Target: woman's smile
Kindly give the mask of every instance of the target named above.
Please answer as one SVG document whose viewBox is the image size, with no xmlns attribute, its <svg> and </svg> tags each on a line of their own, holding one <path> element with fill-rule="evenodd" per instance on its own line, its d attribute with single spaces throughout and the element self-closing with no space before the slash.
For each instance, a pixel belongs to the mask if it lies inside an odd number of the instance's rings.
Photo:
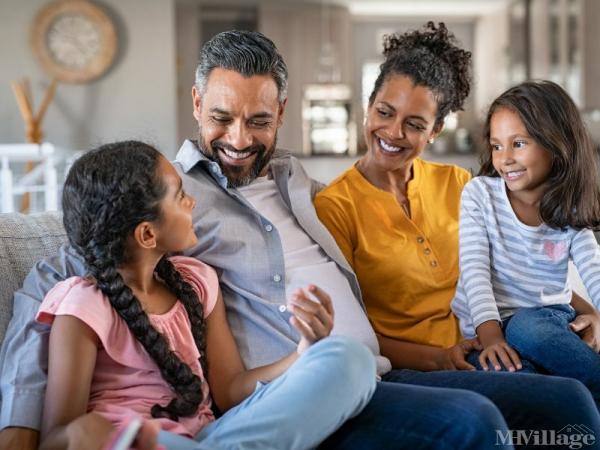
<svg viewBox="0 0 600 450">
<path fill-rule="evenodd" d="M 403 146 L 396 146 L 391 144 L 387 142 L 381 138 L 377 138 L 377 143 L 378 143 L 381 150 L 385 153 L 389 153 L 393 154 L 396 153 L 396 154 L 408 149 L 409 149 L 409 147 Z"/>
</svg>

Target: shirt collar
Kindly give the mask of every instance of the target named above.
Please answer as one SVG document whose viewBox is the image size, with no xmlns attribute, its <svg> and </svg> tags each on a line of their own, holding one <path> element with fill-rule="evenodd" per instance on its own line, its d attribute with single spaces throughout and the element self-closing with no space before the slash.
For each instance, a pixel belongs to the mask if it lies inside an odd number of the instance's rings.
<svg viewBox="0 0 600 450">
<path fill-rule="evenodd" d="M 218 164 L 208 159 L 199 149 L 196 142 L 189 140 L 185 140 L 179 150 L 174 161 L 180 164 L 184 172 L 185 173 L 189 172 L 194 166 L 202 161 L 207 164 L 214 163 L 218 168 Z"/>
</svg>

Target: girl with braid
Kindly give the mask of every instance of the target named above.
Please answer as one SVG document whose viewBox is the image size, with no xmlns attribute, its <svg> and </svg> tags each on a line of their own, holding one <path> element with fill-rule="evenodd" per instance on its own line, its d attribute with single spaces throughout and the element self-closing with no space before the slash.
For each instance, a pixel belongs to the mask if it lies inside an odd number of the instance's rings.
<svg viewBox="0 0 600 450">
<path fill-rule="evenodd" d="M 167 257 L 197 243 L 192 221 L 195 200 L 185 193 L 177 171 L 156 149 L 136 141 L 107 144 L 84 155 L 71 167 L 63 191 L 64 224 L 70 243 L 84 259 L 88 276 L 70 278 L 57 284 L 44 299 L 36 320 L 52 325 L 49 341 L 48 382 L 43 417 L 42 448 L 47 449 L 68 448 L 70 436 L 69 424 L 87 414 L 98 414 L 117 429 L 133 417 L 140 417 L 152 429 L 161 429 L 157 441 L 169 449 L 268 448 L 314 448 L 347 419 L 361 411 L 375 388 L 375 363 L 369 350 L 347 338 L 329 337 L 333 322 L 330 297 L 314 285 L 299 290 L 287 301 L 292 315 L 291 324 L 303 335 L 296 352 L 267 366 L 245 371 L 227 321 L 215 270 L 197 260 L 181 256 Z M 225 414 L 216 421 L 212 411 L 212 399 Z M 344 373 L 344 382 L 338 382 L 337 373 Z"/>
</svg>

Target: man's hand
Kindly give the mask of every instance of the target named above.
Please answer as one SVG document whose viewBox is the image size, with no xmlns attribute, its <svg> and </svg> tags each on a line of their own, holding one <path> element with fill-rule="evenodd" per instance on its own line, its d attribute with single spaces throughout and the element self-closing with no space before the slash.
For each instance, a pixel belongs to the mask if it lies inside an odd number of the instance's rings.
<svg viewBox="0 0 600 450">
<path fill-rule="evenodd" d="M 445 350 L 443 360 L 438 365 L 440 370 L 475 370 L 475 367 L 470 364 L 466 361 L 466 356 L 474 350 L 482 350 L 482 347 L 477 338 L 472 339 L 466 339 L 460 342 L 456 345 Z"/>
<path fill-rule="evenodd" d="M 333 327 L 333 307 L 331 299 L 323 290 L 313 285 L 309 285 L 308 290 L 315 298 L 310 298 L 303 289 L 298 289 L 292 296 L 288 303 L 288 307 L 293 315 L 290 320 L 293 326 L 301 333 L 302 337 L 298 345 L 297 350 L 299 355 L 307 348 L 314 343 L 325 337 L 329 336 Z"/>
<path fill-rule="evenodd" d="M 587 313 L 578 315 L 569 325 L 570 329 L 579 335 L 584 342 L 593 349 L 596 353 L 600 353 L 600 314 L 596 312 L 594 313 Z"/>
<path fill-rule="evenodd" d="M 0 450 L 13 450 L 17 449 L 22 450 L 37 450 L 39 439 L 39 432 L 33 429 L 17 427 L 8 427 L 0 431 Z"/>
</svg>

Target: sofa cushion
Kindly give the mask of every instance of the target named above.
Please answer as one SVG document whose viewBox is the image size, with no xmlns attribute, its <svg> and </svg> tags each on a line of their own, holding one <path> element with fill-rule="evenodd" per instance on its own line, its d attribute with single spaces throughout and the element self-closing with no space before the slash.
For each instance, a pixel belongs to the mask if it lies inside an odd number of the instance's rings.
<svg viewBox="0 0 600 450">
<path fill-rule="evenodd" d="M 62 222 L 62 214 L 58 212 L 46 212 L 37 214 L 28 215 L 15 213 L 5 214 L 0 214 L 0 343 L 3 341 L 6 329 L 12 315 L 14 292 L 22 286 L 24 279 L 30 270 L 38 260 L 55 254 L 60 246 L 67 241 Z"/>
</svg>

